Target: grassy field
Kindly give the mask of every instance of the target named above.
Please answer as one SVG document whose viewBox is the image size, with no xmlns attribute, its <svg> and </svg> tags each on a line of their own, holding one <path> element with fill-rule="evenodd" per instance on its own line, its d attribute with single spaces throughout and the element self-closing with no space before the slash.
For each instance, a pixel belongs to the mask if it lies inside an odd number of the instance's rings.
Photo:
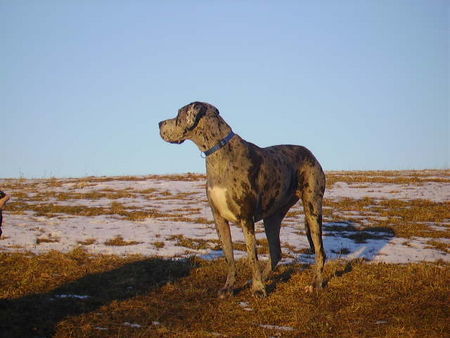
<svg viewBox="0 0 450 338">
<path fill-rule="evenodd" d="M 316 336 L 445 337 L 450 336 L 450 267 L 448 262 L 450 231 L 450 208 L 449 195 L 450 171 L 377 172 L 327 172 L 327 192 L 324 207 L 324 235 L 326 244 L 345 243 L 340 246 L 328 247 L 328 254 L 334 254 L 325 266 L 326 288 L 310 294 L 303 291 L 313 278 L 312 266 L 297 258 L 308 251 L 298 238 L 304 239 L 304 232 L 297 228 L 303 217 L 301 206 L 292 209 L 283 224 L 282 232 L 292 231 L 282 245 L 289 260 L 284 262 L 266 283 L 269 295 L 264 299 L 252 298 L 248 285 L 251 274 L 243 259 L 238 262 L 238 288 L 234 296 L 223 300 L 217 299 L 217 291 L 224 284 L 226 267 L 223 259 L 205 260 L 198 257 L 200 252 L 219 249 L 219 244 L 209 215 L 204 192 L 204 176 L 195 174 L 171 176 L 28 180 L 0 180 L 0 187 L 13 195 L 5 215 L 5 229 L 0 244 L 6 251 L 0 251 L 0 337 L 236 337 Z M 417 253 L 428 249 L 444 258 L 424 263 L 415 257 L 410 264 L 388 264 L 382 262 L 383 254 L 395 256 L 403 247 Z M 351 258 L 352 251 L 375 244 L 378 263 Z M 118 254 L 124 247 L 139 253 L 142 248 L 152 248 L 154 255 Z M 174 248 L 183 248 L 177 258 L 158 255 Z M 259 236 L 258 253 L 267 253 L 267 241 Z M 395 239 L 401 241 L 389 251 L 380 251 Z M 235 239 L 237 252 L 245 250 L 244 242 Z M 439 188 L 444 197 L 433 195 L 433 188 Z M 123 230 L 143 229 L 141 235 Z M 101 254 L 110 249 L 117 254 Z M 411 196 L 402 193 L 411 190 Z M 190 232 L 183 232 L 190 225 Z"/>
<path fill-rule="evenodd" d="M 0 330 L 2 337 L 54 336 L 59 337 L 122 337 L 185 336 L 199 337 L 212 336 L 349 336 L 444 337 L 450 332 L 449 317 L 449 265 L 444 263 L 396 264 L 369 264 L 361 260 L 329 262 L 326 267 L 327 288 L 311 294 L 303 292 L 313 276 L 308 265 L 282 265 L 267 283 L 270 294 L 267 299 L 254 299 L 246 285 L 251 273 L 241 261 L 238 266 L 241 286 L 234 297 L 219 301 L 216 294 L 223 281 L 224 261 L 204 261 L 196 258 L 176 260 L 137 256 L 123 257 L 103 255 L 90 255 L 80 249 L 65 254 L 56 251 L 40 255 L 17 253 L 0 254 L 1 265 L 0 270 Z"/>
</svg>

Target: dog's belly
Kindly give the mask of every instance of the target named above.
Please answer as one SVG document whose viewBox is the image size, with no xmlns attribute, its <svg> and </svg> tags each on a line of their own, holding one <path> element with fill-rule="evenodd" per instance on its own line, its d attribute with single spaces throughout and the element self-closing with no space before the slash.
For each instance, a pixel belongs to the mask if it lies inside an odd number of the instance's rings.
<svg viewBox="0 0 450 338">
<path fill-rule="evenodd" d="M 216 187 L 209 187 L 208 189 L 211 200 L 213 205 L 220 215 L 227 220 L 231 222 L 236 223 L 237 222 L 237 218 L 231 210 L 227 202 L 227 189 L 222 187 L 214 186 Z"/>
</svg>

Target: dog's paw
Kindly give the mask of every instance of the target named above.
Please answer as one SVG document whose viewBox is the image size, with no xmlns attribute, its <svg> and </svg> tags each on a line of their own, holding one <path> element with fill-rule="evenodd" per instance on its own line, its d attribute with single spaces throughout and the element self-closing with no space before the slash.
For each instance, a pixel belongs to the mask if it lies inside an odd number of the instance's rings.
<svg viewBox="0 0 450 338">
<path fill-rule="evenodd" d="M 253 297 L 258 298 L 266 298 L 267 296 L 266 288 L 262 282 L 257 282 L 252 284 L 252 291 Z"/>
<path fill-rule="evenodd" d="M 254 290 L 252 291 L 253 295 L 253 297 L 258 298 L 265 298 L 267 297 L 267 293 L 265 289 L 257 289 L 259 290 Z"/>
<path fill-rule="evenodd" d="M 315 290 L 317 291 L 324 288 L 324 282 L 320 279 L 318 280 L 314 280 L 311 285 L 306 286 L 304 289 L 306 293 L 311 293 Z"/>
<path fill-rule="evenodd" d="M 305 287 L 304 290 L 306 293 L 311 293 L 315 290 L 314 289 L 313 285 L 309 285 Z"/>
</svg>

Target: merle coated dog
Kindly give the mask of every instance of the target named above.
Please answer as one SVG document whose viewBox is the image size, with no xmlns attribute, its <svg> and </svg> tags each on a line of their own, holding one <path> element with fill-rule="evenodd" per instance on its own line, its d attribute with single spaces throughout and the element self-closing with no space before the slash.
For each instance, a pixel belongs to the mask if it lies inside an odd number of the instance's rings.
<svg viewBox="0 0 450 338">
<path fill-rule="evenodd" d="M 219 293 L 221 297 L 233 293 L 236 276 L 236 272 L 229 221 L 242 227 L 245 238 L 249 264 L 252 270 L 252 292 L 258 296 L 266 296 L 264 281 L 275 268 L 281 257 L 280 234 L 280 226 L 289 209 L 301 199 L 303 203 L 306 233 L 311 248 L 315 253 L 316 263 L 315 276 L 311 287 L 321 288 L 323 284 L 323 269 L 325 261 L 325 254 L 322 239 L 322 204 L 325 188 L 325 176 L 320 164 L 311 152 L 303 146 L 289 145 L 281 145 L 261 148 L 237 136 L 220 115 L 218 109 L 208 103 L 194 102 L 181 108 L 176 117 L 159 123 L 160 135 L 165 141 L 179 144 L 189 139 L 194 142 L 206 157 L 207 185 L 207 194 L 228 267 L 226 283 Z M 270 258 L 266 267 L 261 271 L 258 264 L 255 235 L 255 222 L 263 220 L 270 251 Z"/>
</svg>

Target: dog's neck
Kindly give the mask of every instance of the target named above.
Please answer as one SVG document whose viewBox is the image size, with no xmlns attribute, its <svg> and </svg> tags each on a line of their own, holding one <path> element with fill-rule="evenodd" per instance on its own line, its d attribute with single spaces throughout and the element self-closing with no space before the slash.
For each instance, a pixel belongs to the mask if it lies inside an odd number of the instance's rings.
<svg viewBox="0 0 450 338">
<path fill-rule="evenodd" d="M 204 152 L 203 153 L 205 157 L 207 157 L 218 151 L 229 143 L 235 135 L 233 131 L 229 131 L 231 132 L 224 138 L 219 141 L 215 146 Z"/>
<path fill-rule="evenodd" d="M 236 133 L 228 143 L 210 155 L 206 157 L 206 169 L 208 177 L 208 185 L 222 184 L 220 182 L 230 175 L 233 175 L 233 170 L 230 169 L 240 167 L 234 170 L 247 170 L 248 163 L 244 163 L 236 164 L 236 157 L 242 157 L 242 153 L 246 153 L 246 142 Z M 229 135 L 232 130 L 230 126 L 220 117 L 219 118 L 215 117 L 207 121 L 201 120 L 198 130 L 191 139 L 198 147 L 200 151 L 205 152 L 212 148 L 218 144 Z"/>
<path fill-rule="evenodd" d="M 217 127 L 215 128 L 208 127 L 206 123 L 202 128 L 200 132 L 196 133 L 194 137 L 190 139 L 196 144 L 200 151 L 206 152 L 216 146 L 229 135 L 232 130 L 230 126 L 222 119 L 218 119 L 216 123 L 217 123 Z"/>
</svg>

